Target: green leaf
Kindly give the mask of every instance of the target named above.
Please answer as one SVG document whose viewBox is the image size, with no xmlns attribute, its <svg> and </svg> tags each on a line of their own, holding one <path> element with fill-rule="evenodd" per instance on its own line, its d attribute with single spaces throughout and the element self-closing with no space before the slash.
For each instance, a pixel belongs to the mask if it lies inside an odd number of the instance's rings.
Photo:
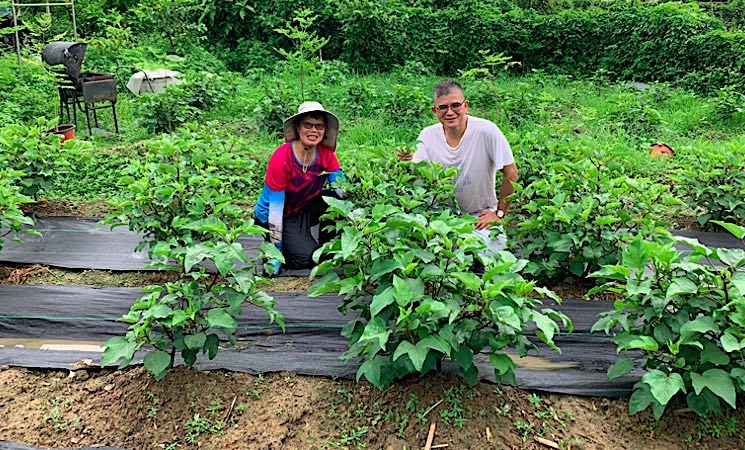
<svg viewBox="0 0 745 450">
<path fill-rule="evenodd" d="M 398 305 L 402 307 L 406 307 L 414 298 L 414 294 L 407 280 L 403 279 L 394 274 L 393 282 L 394 290 L 393 294 L 396 301 Z"/>
<path fill-rule="evenodd" d="M 676 373 L 666 374 L 659 370 L 654 370 L 647 372 L 640 380 L 650 386 L 651 393 L 655 400 L 662 405 L 667 405 L 674 395 L 679 392 L 686 393 L 685 384 L 680 374 Z"/>
<path fill-rule="evenodd" d="M 745 238 L 745 227 L 739 226 L 735 224 L 716 220 L 712 220 L 711 222 L 715 223 L 721 226 L 736 237 L 741 240 Z"/>
<path fill-rule="evenodd" d="M 617 351 L 618 352 L 629 349 L 637 349 L 649 351 L 657 351 L 659 347 L 657 342 L 655 341 L 653 337 L 647 336 L 637 336 L 618 346 Z"/>
<path fill-rule="evenodd" d="M 703 349 L 701 353 L 701 364 L 705 363 L 710 362 L 716 365 L 725 365 L 729 364 L 730 360 L 729 356 L 724 352 L 714 343 L 706 339 L 703 343 Z"/>
<path fill-rule="evenodd" d="M 531 318 L 536 324 L 539 330 L 542 331 L 547 343 L 553 342 L 553 338 L 556 332 L 560 331 L 558 326 L 554 320 L 543 314 L 537 311 L 533 311 Z"/>
<path fill-rule="evenodd" d="M 397 261 L 393 259 L 376 259 L 373 263 L 372 268 L 370 271 L 370 280 L 374 282 L 382 276 L 395 270 L 401 267 Z"/>
<path fill-rule="evenodd" d="M 210 327 L 214 327 L 223 328 L 227 330 L 234 330 L 237 325 L 236 319 L 228 313 L 225 308 L 218 308 L 209 310 L 206 316 L 207 323 Z"/>
<path fill-rule="evenodd" d="M 517 367 L 515 362 L 509 356 L 505 354 L 492 352 L 488 356 L 490 362 L 494 369 L 497 376 L 502 376 L 512 371 Z"/>
<path fill-rule="evenodd" d="M 704 417 L 710 415 L 721 415 L 721 404 L 718 397 L 708 389 L 704 389 L 699 395 L 692 391 L 688 394 L 686 398 L 687 405 L 698 415 Z"/>
<path fill-rule="evenodd" d="M 184 335 L 184 342 L 189 349 L 196 350 L 201 350 L 203 347 L 206 340 L 206 334 L 202 332 L 192 335 Z"/>
<path fill-rule="evenodd" d="M 118 361 L 122 359 L 119 369 L 125 367 L 132 359 L 139 345 L 134 341 L 130 341 L 127 337 L 115 337 L 108 340 L 104 343 L 104 351 L 100 360 L 101 367 L 113 365 Z"/>
<path fill-rule="evenodd" d="M 219 346 L 219 342 L 220 342 L 219 338 L 216 334 L 212 333 L 208 335 L 207 334 L 203 349 L 203 351 L 207 353 L 210 360 L 214 359 L 218 352 Z"/>
<path fill-rule="evenodd" d="M 372 384 L 380 389 L 386 388 L 381 381 L 381 370 L 385 361 L 382 357 L 375 356 L 361 364 L 361 365 L 356 374 L 356 380 L 359 381 L 363 377 Z"/>
<path fill-rule="evenodd" d="M 629 400 L 629 413 L 633 415 L 646 409 L 655 401 L 651 393 L 650 386 L 642 382 L 635 384 L 633 392 Z"/>
<path fill-rule="evenodd" d="M 394 353 L 393 358 L 394 361 L 403 355 L 407 355 L 411 361 L 415 369 L 419 372 L 421 372 L 424 362 L 429 351 L 429 348 L 420 348 L 416 346 L 408 341 L 404 340 L 399 344 Z"/>
<path fill-rule="evenodd" d="M 712 317 L 707 316 L 703 316 L 682 325 L 679 332 L 680 334 L 680 339 L 681 343 L 689 343 L 691 338 L 699 333 L 702 334 L 713 331 L 714 332 L 718 332 L 718 328 Z"/>
<path fill-rule="evenodd" d="M 728 331 L 724 331 L 726 332 L 721 336 L 720 341 L 725 352 L 731 353 L 745 348 L 745 339 L 742 341 L 739 340 L 733 335 Z"/>
<path fill-rule="evenodd" d="M 745 391 L 745 368 L 734 368 L 730 371 L 730 375 L 739 388 L 740 391 Z"/>
<path fill-rule="evenodd" d="M 166 352 L 161 350 L 154 350 L 145 355 L 143 360 L 143 364 L 146 369 L 154 375 L 156 380 L 161 380 L 165 375 L 171 363 L 170 355 Z"/>
<path fill-rule="evenodd" d="M 469 289 L 478 292 L 480 291 L 482 282 L 481 278 L 475 274 L 471 272 L 457 272 L 450 275 L 454 278 L 460 281 Z"/>
<path fill-rule="evenodd" d="M 631 371 L 634 366 L 634 362 L 630 358 L 622 357 L 617 360 L 614 364 L 610 366 L 607 372 L 607 378 L 609 381 L 619 377 L 625 375 Z"/>
<path fill-rule="evenodd" d="M 730 280 L 732 284 L 739 292 L 741 296 L 745 296 L 745 272 L 738 272 L 732 276 Z"/>
<path fill-rule="evenodd" d="M 691 371 L 691 382 L 696 394 L 700 394 L 703 389 L 707 388 L 730 405 L 732 408 L 736 408 L 736 395 L 735 386 L 729 374 L 721 369 L 714 368 L 708 370 L 701 375 Z"/>
<path fill-rule="evenodd" d="M 721 262 L 731 267 L 738 267 L 742 266 L 745 261 L 745 250 L 740 249 L 722 248 L 717 248 L 716 251 L 717 256 Z"/>
<path fill-rule="evenodd" d="M 193 266 L 199 263 L 211 255 L 211 248 L 203 244 L 194 244 L 196 245 L 190 246 L 186 249 L 186 253 L 184 259 L 184 267 L 187 272 L 191 270 Z"/>
<path fill-rule="evenodd" d="M 350 230 L 345 230 L 341 237 L 341 244 L 342 256 L 345 260 L 357 253 L 359 246 L 360 240 L 358 235 L 354 232 Z"/>
<path fill-rule="evenodd" d="M 447 341 L 438 335 L 431 335 L 426 337 L 417 343 L 417 347 L 427 348 L 441 352 L 443 355 L 448 356 L 451 348 Z"/>
<path fill-rule="evenodd" d="M 373 296 L 370 306 L 370 314 L 371 318 L 375 317 L 384 309 L 391 304 L 395 303 L 395 299 L 393 295 L 394 290 L 393 287 L 389 286 L 382 292 Z"/>
<path fill-rule="evenodd" d="M 380 349 L 385 350 L 389 337 L 393 330 L 388 329 L 386 321 L 380 317 L 375 317 L 366 325 L 363 333 L 359 340 L 361 341 L 370 340 L 377 340 Z"/>
<path fill-rule="evenodd" d="M 490 305 L 490 310 L 494 316 L 494 320 L 507 325 L 511 327 L 515 330 L 522 330 L 522 323 L 519 317 L 511 306 L 504 305 L 500 307 L 498 302 L 494 301 Z"/>
<path fill-rule="evenodd" d="M 686 278 L 675 278 L 670 284 L 667 289 L 666 294 L 666 299 L 668 300 L 677 295 L 684 294 L 692 294 L 698 292 L 698 286 L 690 280 Z"/>
</svg>

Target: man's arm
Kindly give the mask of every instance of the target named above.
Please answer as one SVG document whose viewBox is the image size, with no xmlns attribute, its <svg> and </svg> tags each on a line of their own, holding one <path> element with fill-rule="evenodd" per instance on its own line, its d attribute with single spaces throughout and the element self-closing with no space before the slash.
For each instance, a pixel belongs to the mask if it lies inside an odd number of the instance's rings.
<svg viewBox="0 0 745 450">
<path fill-rule="evenodd" d="M 509 206 L 509 202 L 506 198 L 515 192 L 513 184 L 517 182 L 518 178 L 518 171 L 516 165 L 513 163 L 502 168 L 503 177 L 500 189 L 498 201 L 498 209 L 505 212 Z"/>
<path fill-rule="evenodd" d="M 513 184 L 518 178 L 518 172 L 515 163 L 505 166 L 501 170 L 503 176 L 498 199 L 498 211 L 505 213 L 509 205 L 507 197 L 515 191 Z M 502 219 L 496 211 L 485 210 L 480 213 L 478 220 L 475 226 L 476 230 L 488 229 L 496 223 L 500 223 Z"/>
</svg>

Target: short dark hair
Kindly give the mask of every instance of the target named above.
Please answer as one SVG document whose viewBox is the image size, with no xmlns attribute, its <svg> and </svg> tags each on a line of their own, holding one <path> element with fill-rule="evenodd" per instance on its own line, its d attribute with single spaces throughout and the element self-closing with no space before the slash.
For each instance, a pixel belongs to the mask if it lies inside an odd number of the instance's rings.
<svg viewBox="0 0 745 450">
<path fill-rule="evenodd" d="M 433 101 L 440 97 L 449 94 L 453 91 L 457 90 L 461 93 L 464 93 L 463 89 L 459 83 L 453 80 L 444 80 L 437 85 L 434 89 L 433 96 Z"/>
</svg>

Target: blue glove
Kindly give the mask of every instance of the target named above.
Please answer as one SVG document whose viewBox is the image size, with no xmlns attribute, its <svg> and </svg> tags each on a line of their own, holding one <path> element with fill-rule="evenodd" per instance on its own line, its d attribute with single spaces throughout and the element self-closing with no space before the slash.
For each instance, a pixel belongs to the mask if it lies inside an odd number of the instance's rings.
<svg viewBox="0 0 745 450">
<path fill-rule="evenodd" d="M 269 259 L 265 265 L 265 271 L 267 266 L 269 266 L 268 275 L 271 276 L 277 276 L 280 270 L 281 264 L 278 260 L 274 259 Z"/>
</svg>

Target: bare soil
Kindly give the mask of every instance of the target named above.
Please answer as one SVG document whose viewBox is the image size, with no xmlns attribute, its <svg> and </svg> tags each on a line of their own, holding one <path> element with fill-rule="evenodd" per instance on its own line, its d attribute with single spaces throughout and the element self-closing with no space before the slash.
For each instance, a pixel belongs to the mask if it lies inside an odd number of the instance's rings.
<svg viewBox="0 0 745 450">
<path fill-rule="evenodd" d="M 629 417 L 626 400 L 534 394 L 506 386 L 479 384 L 470 388 L 457 378 L 439 375 L 408 379 L 382 393 L 366 383 L 297 376 L 291 373 L 274 373 L 259 377 L 226 371 L 202 372 L 180 367 L 171 372 L 164 380 L 157 382 L 141 367 L 118 371 L 87 368 L 73 371 L 45 371 L 0 367 L 0 434 L 0 439 L 41 447 L 68 448 L 106 445 L 129 449 L 396 449 L 424 449 L 433 426 L 432 448 L 463 449 L 743 449 L 745 444 L 740 430 L 745 422 L 743 414 L 704 423 L 686 414 L 670 414 L 657 425 L 647 414 Z"/>
</svg>

